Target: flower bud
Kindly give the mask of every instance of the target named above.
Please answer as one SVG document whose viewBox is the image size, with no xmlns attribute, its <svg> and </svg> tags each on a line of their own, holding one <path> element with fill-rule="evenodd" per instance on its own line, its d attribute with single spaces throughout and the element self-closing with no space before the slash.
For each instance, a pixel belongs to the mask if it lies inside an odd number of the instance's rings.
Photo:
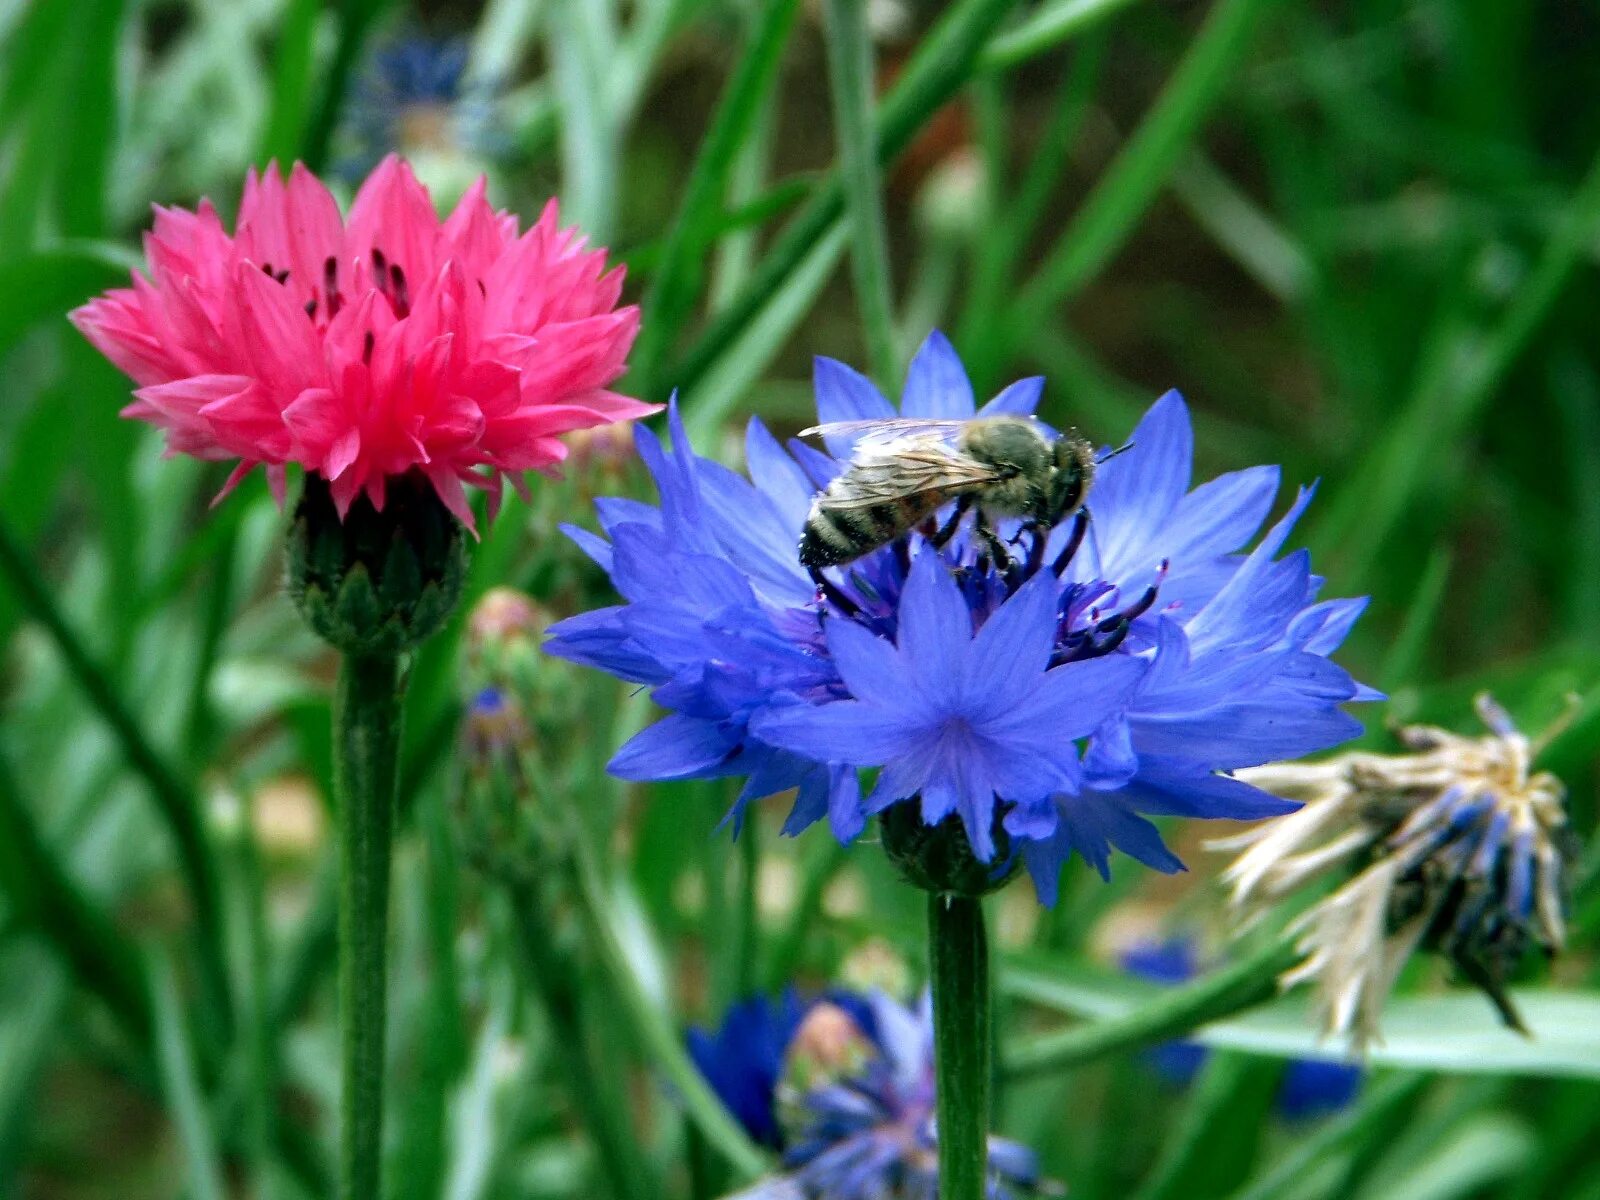
<svg viewBox="0 0 1600 1200">
<path fill-rule="evenodd" d="M 995 853 L 992 861 L 981 861 L 973 851 L 959 816 L 953 813 L 932 826 L 923 821 L 918 798 L 895 803 L 880 815 L 883 849 L 904 880 L 922 890 L 938 894 L 977 898 L 1001 889 L 1016 873 L 1021 861 L 1011 850 L 1011 839 L 1003 827 L 1001 813 L 996 805 L 992 826 Z"/>
<path fill-rule="evenodd" d="M 365 494 L 357 496 L 341 520 L 326 479 L 309 472 L 288 532 L 288 586 L 297 606 L 313 630 L 344 653 L 393 656 L 418 645 L 442 627 L 458 600 L 466 568 L 464 530 L 424 478 L 413 472 L 389 482 L 382 512 L 375 508 Z"/>
</svg>

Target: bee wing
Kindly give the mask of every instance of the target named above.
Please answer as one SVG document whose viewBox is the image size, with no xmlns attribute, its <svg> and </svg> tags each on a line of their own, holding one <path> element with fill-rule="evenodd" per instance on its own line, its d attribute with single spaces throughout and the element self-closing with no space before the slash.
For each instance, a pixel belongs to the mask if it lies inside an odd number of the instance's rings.
<svg viewBox="0 0 1600 1200">
<path fill-rule="evenodd" d="M 896 446 L 895 452 L 867 454 L 856 458 L 846 472 L 837 478 L 822 502 L 831 510 L 848 510 L 872 507 L 910 497 L 932 494 L 942 497 L 951 497 L 998 481 L 1006 477 L 993 466 L 950 451 L 935 442 Z"/>
<path fill-rule="evenodd" d="M 856 449 L 884 446 L 910 438 L 938 441 L 944 443 L 955 443 L 962 429 L 973 419 L 928 419 L 912 417 L 893 417 L 828 423 L 802 430 L 801 436 L 850 439 Z"/>
</svg>

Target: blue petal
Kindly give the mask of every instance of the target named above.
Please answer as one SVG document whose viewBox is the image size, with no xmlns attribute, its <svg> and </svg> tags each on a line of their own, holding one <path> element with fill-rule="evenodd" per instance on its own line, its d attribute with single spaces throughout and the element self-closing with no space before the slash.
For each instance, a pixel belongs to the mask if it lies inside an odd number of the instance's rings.
<svg viewBox="0 0 1600 1200">
<path fill-rule="evenodd" d="M 944 334 L 936 330 L 929 334 L 911 362 L 902 396 L 901 411 L 902 416 L 935 419 L 965 419 L 974 416 L 975 402 L 973 388 L 957 353 Z"/>
<path fill-rule="evenodd" d="M 672 713 L 634 736 L 621 748 L 608 765 L 610 773 L 631 782 L 691 778 L 718 771 L 737 747 L 737 738 L 715 723 Z"/>
<path fill-rule="evenodd" d="M 819 424 L 888 418 L 895 415 L 894 409 L 867 377 L 842 363 L 826 357 L 817 357 L 814 361 L 813 378 Z M 841 456 L 848 452 L 852 438 L 828 438 L 826 443 L 833 454 Z"/>
<path fill-rule="evenodd" d="M 763 740 L 820 762 L 845 763 L 864 767 L 881 766 L 914 750 L 916 729 L 909 729 L 897 716 L 858 701 L 839 701 L 822 705 L 790 705 L 756 714 L 751 723 L 752 732 Z"/>
<path fill-rule="evenodd" d="M 1146 815 L 1250 821 L 1287 814 L 1301 808 L 1299 803 L 1270 794 L 1232 777 L 1201 771 L 1182 761 L 1155 755 L 1146 755 L 1141 759 L 1139 773 L 1118 791 L 1121 800 L 1131 808 Z"/>
<path fill-rule="evenodd" d="M 914 562 L 900 602 L 899 614 L 898 647 L 911 675 L 928 695 L 952 703 L 963 695 L 968 660 L 972 642 L 972 624 L 969 610 L 941 556 L 927 549 Z"/>
<path fill-rule="evenodd" d="M 1368 606 L 1369 597 L 1326 600 L 1308 608 L 1295 620 L 1287 635 L 1291 643 L 1308 652 L 1326 656 L 1336 651 L 1346 638 L 1354 624 Z"/>
<path fill-rule="evenodd" d="M 1030 416 L 1035 413 L 1045 384 L 1044 376 L 1023 378 L 1011 384 L 982 406 L 978 415 L 987 417 L 1001 415 Z"/>
<path fill-rule="evenodd" d="M 981 696 L 972 697 L 974 714 L 981 705 L 983 711 L 1004 714 L 1022 703 L 1030 688 L 1038 684 L 1051 656 L 1058 622 L 1056 605 L 1058 582 L 1050 571 L 1040 571 L 988 619 L 973 641 L 971 655 L 979 676 L 970 682 L 981 689 Z"/>
<path fill-rule="evenodd" d="M 751 479 L 772 501 L 786 522 L 797 532 L 803 525 L 816 489 L 805 473 L 784 450 L 759 418 L 752 418 L 747 428 L 746 439 L 747 468 Z"/>
<path fill-rule="evenodd" d="M 887 709 L 900 708 L 917 701 L 899 655 L 893 645 L 855 622 L 842 619 L 831 619 L 826 622 L 828 646 L 839 675 L 855 699 L 867 701 Z"/>
<path fill-rule="evenodd" d="M 1135 746 L 1140 755 L 1153 754 L 1184 758 L 1213 769 L 1227 770 L 1285 759 L 1291 759 L 1329 748 L 1362 734 L 1361 722 L 1339 710 L 1295 709 L 1278 700 L 1234 703 L 1183 717 L 1146 719 L 1136 713 L 1132 719 Z"/>
<path fill-rule="evenodd" d="M 597 535 L 578 526 L 568 523 L 562 523 L 559 527 L 564 534 L 577 545 L 582 552 L 610 575 L 613 568 L 613 556 L 611 544 Z"/>
<path fill-rule="evenodd" d="M 1125 655 L 1113 655 L 1057 667 L 1046 673 L 1039 688 L 1023 708 L 983 724 L 985 736 L 1032 740 L 1042 729 L 1058 740 L 1072 740 L 1087 736 L 1121 708 L 1124 700 L 1132 693 L 1147 670 L 1147 663 Z"/>
<path fill-rule="evenodd" d="M 1165 554 L 1174 561 L 1197 561 L 1238 550 L 1254 536 L 1267 516 L 1280 483 L 1280 472 L 1277 466 L 1261 466 L 1222 475 L 1196 488 L 1180 500 L 1160 536 Z"/>
<path fill-rule="evenodd" d="M 600 497 L 595 500 L 596 511 L 602 528 L 609 534 L 620 524 L 641 523 L 659 530 L 661 526 L 662 513 L 654 506 L 634 499 L 615 497 Z"/>
<path fill-rule="evenodd" d="M 1192 434 L 1187 409 L 1179 393 L 1170 390 L 1150 408 L 1133 432 L 1129 449 L 1104 463 L 1098 470 L 1087 501 L 1094 514 L 1094 529 L 1103 578 L 1117 579 L 1127 570 L 1147 565 L 1140 560 L 1151 556 L 1146 549 L 1188 490 L 1192 466 Z"/>
</svg>

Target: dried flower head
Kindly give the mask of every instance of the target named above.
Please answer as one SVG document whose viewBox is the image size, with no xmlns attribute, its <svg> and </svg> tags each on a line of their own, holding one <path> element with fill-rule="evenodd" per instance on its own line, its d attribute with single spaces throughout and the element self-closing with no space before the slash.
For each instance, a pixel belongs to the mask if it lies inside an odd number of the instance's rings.
<svg viewBox="0 0 1600 1200">
<path fill-rule="evenodd" d="M 1533 761 L 1554 730 L 1535 741 L 1518 732 L 1507 713 L 1486 694 L 1475 705 L 1490 733 L 1474 738 L 1426 725 L 1398 730 L 1405 754 L 1346 753 L 1320 762 L 1272 764 L 1238 773 L 1256 787 L 1306 802 L 1299 811 L 1209 847 L 1243 852 L 1224 874 L 1235 910 L 1257 911 L 1331 871 L 1354 867 L 1355 875 L 1295 921 L 1303 961 L 1281 978 L 1284 986 L 1316 981 L 1321 1022 L 1327 1034 L 1347 1036 L 1357 1050 L 1377 1035 L 1382 1006 L 1404 964 L 1420 944 L 1437 949 L 1490 997 L 1508 1026 L 1526 1032 L 1506 990 L 1507 981 L 1532 946 L 1552 955 L 1564 942 L 1566 812 L 1564 787 L 1553 774 L 1532 770 Z"/>
</svg>

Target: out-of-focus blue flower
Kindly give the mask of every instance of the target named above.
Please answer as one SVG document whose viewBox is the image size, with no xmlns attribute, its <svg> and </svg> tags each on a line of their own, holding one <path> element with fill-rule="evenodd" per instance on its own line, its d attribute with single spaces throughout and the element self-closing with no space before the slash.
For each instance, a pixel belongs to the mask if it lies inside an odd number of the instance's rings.
<svg viewBox="0 0 1600 1200">
<path fill-rule="evenodd" d="M 1360 1066 L 1349 1063 L 1316 1059 L 1296 1059 L 1287 1063 L 1276 1094 L 1276 1108 L 1288 1120 L 1309 1119 L 1339 1110 L 1351 1102 L 1359 1090 L 1365 1073 Z M 1201 971 L 1195 941 L 1186 937 L 1174 937 L 1159 941 L 1145 941 L 1133 945 L 1119 955 L 1120 964 L 1126 972 L 1164 986 L 1176 986 L 1191 980 Z M 1161 1078 L 1178 1087 L 1188 1087 L 1203 1066 L 1209 1053 L 1204 1046 L 1192 1041 L 1173 1041 L 1157 1045 L 1146 1052 L 1147 1059 Z"/>
<path fill-rule="evenodd" d="M 469 79 L 469 45 L 465 39 L 410 34 L 378 44 L 354 78 L 342 115 L 340 173 L 355 181 L 363 177 L 386 155 L 395 151 L 416 159 L 440 152 L 488 152 L 493 140 L 495 87 Z"/>
<path fill-rule="evenodd" d="M 760 995 L 739 1001 L 730 1007 L 716 1030 L 690 1029 L 687 1040 L 690 1057 L 726 1107 L 757 1143 L 776 1149 L 780 1144 L 774 1098 L 786 1051 L 808 1007 L 791 988 L 776 1002 Z"/>
<path fill-rule="evenodd" d="M 1039 540 L 1012 521 L 999 531 L 1018 547 L 1011 569 L 993 562 L 982 541 L 965 527 L 941 550 L 918 531 L 814 580 L 798 562 L 797 545 L 813 496 L 841 471 L 852 447 L 835 437 L 825 451 L 794 441 L 785 449 L 755 420 L 746 436 L 749 479 L 692 453 L 674 407 L 671 452 L 643 428 L 637 444 L 660 492 L 660 507 L 619 499 L 598 503 L 605 538 L 568 531 L 609 574 L 625 602 L 556 625 L 548 650 L 644 685 L 670 714 L 627 743 L 611 763 L 615 774 L 637 780 L 746 776 L 731 816 L 736 824 L 749 800 L 796 788 L 786 832 L 795 833 L 825 815 L 841 842 L 857 836 L 871 814 L 915 796 L 929 825 L 955 812 L 981 861 L 995 855 L 997 825 L 1029 868 L 1042 900 L 1053 904 L 1061 865 L 1075 851 L 1106 875 L 1113 847 L 1163 871 L 1181 870 L 1149 816 L 1257 819 L 1295 806 L 1225 775 L 1234 768 L 1331 747 L 1361 729 L 1340 705 L 1373 696 L 1330 660 L 1365 601 L 1322 601 L 1305 551 L 1277 557 L 1311 494 L 1306 491 L 1248 554 L 1241 551 L 1262 526 L 1279 483 L 1276 467 L 1243 470 L 1189 490 L 1193 439 L 1184 401 L 1169 392 L 1139 422 L 1129 450 L 1102 463 L 1084 512 Z M 1044 381 L 1019 381 L 978 411 L 969 380 L 948 341 L 934 333 L 912 361 L 898 414 L 935 420 L 1034 412 Z M 814 374 L 820 422 L 894 417 L 897 411 L 861 374 L 822 358 Z M 878 769 L 874 790 L 863 797 L 856 769 Z"/>
<path fill-rule="evenodd" d="M 716 1034 L 691 1033 L 690 1050 L 706 1078 L 754 1138 L 781 1151 L 786 1174 L 754 1191 L 751 1196 L 798 1195 L 843 1200 L 936 1200 L 938 1182 L 932 1018 L 929 1002 L 910 1009 L 879 993 L 863 995 L 840 990 L 804 1003 L 791 991 L 775 1002 L 756 997 L 733 1006 Z M 990 1138 L 990 1200 L 1019 1200 L 1042 1187 L 1034 1154 L 1015 1142 Z M 864 1052 L 857 1059 L 841 1060 L 835 1052 L 842 1021 Z M 825 1062 L 811 1065 L 797 1060 L 813 1054 Z M 841 1061 L 852 1062 L 848 1069 L 833 1069 Z"/>
</svg>

